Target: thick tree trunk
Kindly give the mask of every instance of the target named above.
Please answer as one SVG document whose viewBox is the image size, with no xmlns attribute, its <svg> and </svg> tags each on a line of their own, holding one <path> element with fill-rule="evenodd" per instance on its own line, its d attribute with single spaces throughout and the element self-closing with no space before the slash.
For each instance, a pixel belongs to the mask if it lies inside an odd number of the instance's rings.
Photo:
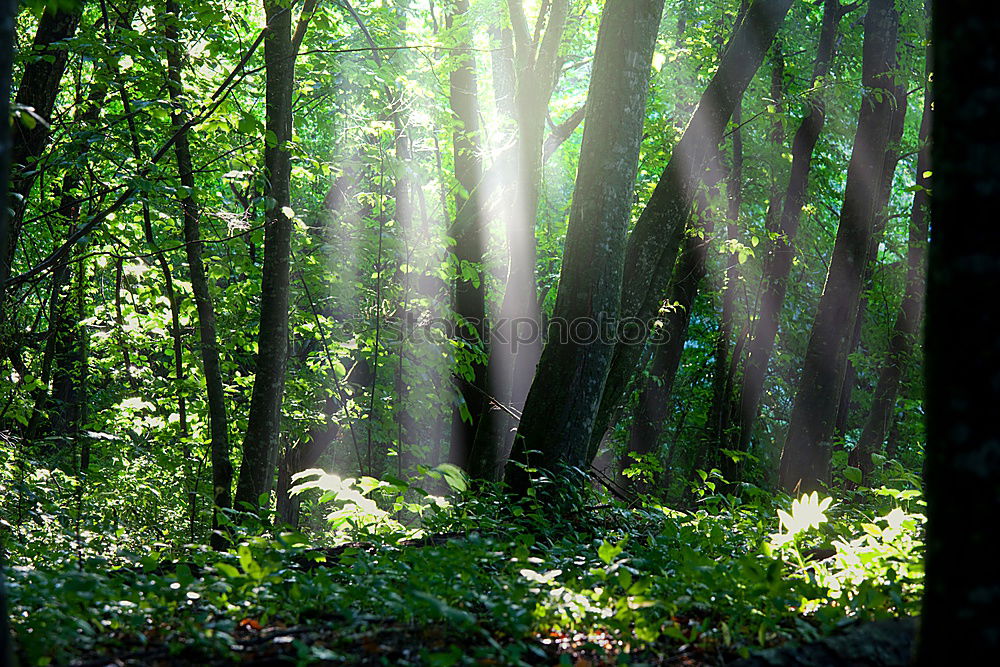
<svg viewBox="0 0 1000 667">
<path fill-rule="evenodd" d="M 526 491 L 529 481 L 523 465 L 538 465 L 552 469 L 561 464 L 583 468 L 589 465 L 588 450 L 593 424 L 614 346 L 614 333 L 619 309 L 625 244 L 639 155 L 653 53 L 664 0 L 608 0 L 601 19 L 588 97 L 588 120 L 584 128 L 579 167 L 569 221 L 561 275 L 549 337 L 524 408 L 507 477 L 516 493 Z"/>
<path fill-rule="evenodd" d="M 821 94 L 808 101 L 808 111 L 802 120 L 793 138 L 791 170 L 778 224 L 773 240 L 767 239 L 763 273 L 759 315 L 747 347 L 739 394 L 738 442 L 734 442 L 734 449 L 745 452 L 749 448 L 752 431 L 759 411 L 767 369 L 774 346 L 794 253 L 793 242 L 797 233 L 807 190 L 813 152 L 825 122 L 825 105 Z M 829 73 L 833 59 L 838 25 L 842 15 L 839 0 L 825 0 L 823 19 L 812 81 L 813 85 Z"/>
<path fill-rule="evenodd" d="M 232 506 L 231 500 L 233 471 L 230 456 L 228 423 L 216 330 L 214 306 L 202 257 L 203 246 L 200 236 L 200 209 L 194 195 L 195 189 L 194 169 L 190 151 L 190 130 L 185 126 L 182 71 L 181 46 L 178 25 L 180 18 L 178 6 L 174 0 L 167 0 L 164 35 L 168 43 L 167 58 L 168 63 L 169 95 L 174 108 L 171 116 L 173 129 L 177 136 L 174 146 L 179 179 L 185 194 L 180 199 L 183 216 L 185 248 L 194 298 L 198 315 L 201 353 L 205 376 L 211 441 L 213 528 L 219 527 L 216 512 Z M 220 549 L 225 544 L 213 534 L 213 545 Z"/>
<path fill-rule="evenodd" d="M 871 0 L 865 22 L 863 81 L 866 90 L 859 117 L 859 123 L 847 176 L 847 182 L 834 251 L 807 349 L 779 471 L 780 484 L 786 489 L 812 490 L 828 479 L 832 437 L 847 360 L 864 279 L 884 201 L 881 192 L 896 162 L 895 146 L 903 129 L 899 117 L 905 110 L 905 91 L 894 82 L 892 73 L 896 66 L 899 17 L 892 0 Z"/>
<path fill-rule="evenodd" d="M 292 225 L 290 201 L 291 160 L 288 143 L 292 140 L 292 95 L 294 84 L 294 55 L 291 34 L 291 13 L 284 4 L 273 0 L 265 0 L 264 7 L 270 33 L 265 37 L 266 103 L 266 126 L 267 139 L 264 155 L 267 184 L 265 196 L 275 203 L 267 210 L 261 297 L 257 365 L 235 499 L 236 506 L 259 510 L 258 499 L 270 490 L 272 474 L 271 463 L 277 450 L 281 423 L 281 410 L 287 359 L 289 280 Z"/>
<path fill-rule="evenodd" d="M 488 234 L 481 224 L 480 215 L 483 204 L 478 187 L 483 177 L 476 61 L 471 52 L 463 56 L 455 70 L 450 75 L 450 107 L 458 123 L 453 135 L 454 173 L 461 190 L 455 194 L 455 212 L 468 206 L 475 221 L 464 228 L 455 240 L 455 257 L 460 265 L 454 288 L 453 308 L 459 320 L 458 338 L 471 350 L 483 349 L 486 343 L 486 280 L 482 269 Z M 485 406 L 484 397 L 488 390 L 485 363 L 474 362 L 463 377 L 458 400 L 462 403 L 453 410 L 451 437 L 451 461 L 466 469 L 477 426 Z M 458 0 L 446 20 L 449 29 L 464 29 L 469 7 L 468 0 Z M 474 279 L 467 278 L 463 268 L 472 264 L 477 275 Z M 467 47 L 472 43 L 463 38 L 459 45 Z"/>
<path fill-rule="evenodd" d="M 934 1 L 932 27 L 935 93 L 932 159 L 934 184 L 931 199 L 932 230 L 929 257 L 926 330 L 927 446 L 926 476 L 927 524 L 925 589 L 917 665 L 974 665 L 1000 653 L 1000 636 L 994 616 L 1000 607 L 1000 572 L 983 560 L 1000 549 L 1000 509 L 1000 447 L 996 407 L 1000 402 L 1000 301 L 1000 229 L 995 218 L 1000 205 L 1000 120 L 997 113 L 1000 91 L 1000 6 L 992 3 Z M 962 641 L 956 641 L 955 628 L 961 628 Z"/>
<path fill-rule="evenodd" d="M 769 47 L 791 5 L 791 0 L 756 0 L 736 30 L 723 58 L 647 204 L 628 239 L 621 302 L 619 330 L 639 329 L 641 335 L 628 338 L 619 333 L 599 410 L 595 420 L 589 455 L 593 457 L 631 378 L 634 373 L 648 334 L 648 327 L 658 311 L 669 280 L 698 185 L 702 182 L 706 163 L 718 150 L 724 130 L 749 83 L 762 63 Z"/>
<path fill-rule="evenodd" d="M 902 301 L 893 327 L 886 359 L 879 375 L 870 410 L 857 445 L 850 455 L 850 464 L 861 469 L 866 483 L 874 469 L 872 456 L 885 442 L 895 410 L 895 405 L 901 377 L 911 359 L 922 316 L 925 285 L 925 268 L 931 163 L 930 132 L 932 109 L 932 97 L 928 81 L 925 98 L 920 134 L 921 144 L 916 167 L 916 190 L 914 194 L 909 225 L 906 286 Z M 932 71 L 928 65 L 928 74 Z"/>
</svg>

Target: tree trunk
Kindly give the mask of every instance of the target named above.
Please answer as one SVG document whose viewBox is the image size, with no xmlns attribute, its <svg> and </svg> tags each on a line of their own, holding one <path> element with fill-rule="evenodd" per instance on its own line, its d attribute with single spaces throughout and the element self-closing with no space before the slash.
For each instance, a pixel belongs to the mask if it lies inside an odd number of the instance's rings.
<svg viewBox="0 0 1000 667">
<path fill-rule="evenodd" d="M 51 130 L 47 123 L 51 120 L 62 77 L 68 60 L 68 52 L 63 42 L 75 35 L 85 3 L 75 3 L 67 10 L 46 8 L 40 19 L 26 62 L 14 104 L 21 108 L 32 108 L 34 114 L 46 122 L 26 122 L 22 119 L 13 128 L 11 163 L 15 170 L 10 179 L 10 192 L 18 196 L 20 201 L 15 205 L 15 216 L 8 228 L 6 253 L 0 259 L 5 268 L 0 271 L 0 275 L 9 275 L 21 230 L 20 218 L 27 198 L 38 172 L 35 161 L 40 157 L 50 137 Z"/>
<path fill-rule="evenodd" d="M 203 246 L 200 236 L 200 210 L 194 194 L 196 186 L 190 148 L 190 130 L 185 126 L 182 71 L 181 46 L 178 24 L 180 17 L 176 0 L 166 0 L 164 35 L 167 41 L 168 83 L 169 95 L 174 108 L 171 115 L 173 131 L 178 134 L 174 146 L 178 174 L 184 195 L 180 199 L 183 216 L 185 249 L 195 303 L 198 315 L 201 353 L 205 377 L 211 439 L 213 529 L 218 528 L 217 510 L 231 508 L 232 479 L 233 473 L 230 455 L 228 424 L 216 331 L 214 306 L 202 257 Z M 222 548 L 225 543 L 213 533 L 213 547 Z"/>
<path fill-rule="evenodd" d="M 834 251 L 807 349 L 779 471 L 780 484 L 786 489 L 808 491 L 828 480 L 832 438 L 840 394 L 865 274 L 884 201 L 880 194 L 896 163 L 895 149 L 903 128 L 898 116 L 905 111 L 905 91 L 893 82 L 892 73 L 896 66 L 899 17 L 892 0 L 871 0 L 865 22 L 863 81 L 865 89 L 852 156 L 848 168 L 846 187 Z"/>
<path fill-rule="evenodd" d="M 618 338 L 593 431 L 589 455 L 592 459 L 635 370 L 649 331 L 649 325 L 658 311 L 669 280 L 698 186 L 702 181 L 707 160 L 718 151 L 724 129 L 750 81 L 760 66 L 774 37 L 791 5 L 791 0 L 756 0 L 738 27 L 682 138 L 673 151 L 670 159 L 655 189 L 628 239 L 623 280 Z M 638 329 L 640 336 L 625 337 L 628 329 Z"/>
<path fill-rule="evenodd" d="M 996 100 L 1000 98 L 1000 42 L 1000 5 L 942 1 L 933 3 L 932 17 L 935 95 L 932 158 L 934 186 L 931 201 L 932 232 L 929 255 L 926 332 L 927 441 L 926 482 L 927 517 L 926 576 L 917 665 L 981 664 L 1000 651 L 995 612 L 1000 606 L 1000 575 L 995 567 L 984 566 L 984 557 L 998 552 L 1000 502 L 1000 441 L 995 407 L 1000 403 L 1000 338 L 996 334 L 1000 327 L 1000 230 L 995 221 L 1000 206 L 1000 128 Z M 955 628 L 961 628 L 962 641 L 955 641 Z"/>
<path fill-rule="evenodd" d="M 619 310 L 625 245 L 640 150 L 653 52 L 663 7 L 663 0 L 608 0 L 601 20 L 588 96 L 588 120 L 584 128 L 579 167 L 569 221 L 561 275 L 549 340 L 545 347 L 521 417 L 511 465 L 507 469 L 507 477 L 516 493 L 526 491 L 529 481 L 523 466 L 543 461 L 546 467 L 562 464 L 584 468 L 590 463 L 587 453 L 593 424 L 614 346 L 613 334 Z M 537 450 L 541 456 L 528 455 Z"/>
<path fill-rule="evenodd" d="M 704 447 L 702 451 L 706 466 L 723 466 L 725 457 L 721 451 L 725 446 L 725 438 L 728 428 L 729 405 L 734 381 L 730 372 L 731 341 L 735 317 L 736 289 L 740 277 L 738 253 L 734 252 L 728 256 L 725 275 L 721 290 L 720 324 L 715 343 L 712 386 L 712 399 L 704 435 Z M 733 155 L 727 186 L 728 209 L 727 214 L 727 239 L 731 242 L 739 242 L 739 213 L 742 203 L 743 146 L 741 129 L 742 115 L 741 104 L 738 104 L 733 115 L 732 147 Z"/>
<path fill-rule="evenodd" d="M 921 145 L 916 168 L 916 190 L 914 194 L 909 225 L 906 286 L 902 301 L 893 327 L 886 359 L 879 375 L 870 410 L 857 445 L 850 455 L 850 464 L 861 469 L 866 484 L 874 468 L 872 456 L 885 442 L 893 417 L 901 377 L 911 358 L 922 316 L 925 281 L 924 269 L 928 228 L 927 210 L 929 202 L 930 175 L 931 165 L 930 130 L 932 110 L 932 97 L 928 80 L 927 85 L 920 134 Z M 933 70 L 928 66 L 928 75 Z"/>
<path fill-rule="evenodd" d="M 2 124 L 0 128 L 0 327 L 4 321 L 4 284 L 9 275 L 9 264 L 6 260 L 9 234 L 9 223 L 7 195 L 11 159 L 11 137 L 8 124 Z M 10 112 L 10 94 L 13 57 L 13 46 L 15 39 L 15 19 L 17 11 L 17 3 L 13 0 L 0 0 L 0 119 L 8 119 Z M 14 665 L 13 642 L 10 632 L 6 586 L 6 553 L 4 544 L 0 540 L 0 664 Z"/>
<path fill-rule="evenodd" d="M 455 70 L 450 73 L 450 109 L 459 123 L 453 134 L 454 170 L 460 189 L 455 195 L 455 214 L 468 206 L 476 221 L 464 227 L 455 240 L 455 257 L 459 264 L 459 274 L 455 281 L 453 307 L 459 322 L 458 337 L 472 354 L 486 345 L 486 312 L 485 277 L 482 268 L 488 238 L 479 216 L 483 203 L 478 188 L 483 176 L 479 115 L 478 90 L 474 56 L 471 52 L 463 56 Z M 458 400 L 462 403 L 453 410 L 450 459 L 464 469 L 468 468 L 468 457 L 485 404 L 484 397 L 488 390 L 485 364 L 473 361 L 463 377 Z M 469 6 L 468 0 L 457 0 L 446 20 L 449 29 L 464 28 Z M 475 278 L 466 277 L 464 266 L 474 266 Z M 468 47 L 471 43 L 467 37 L 459 40 L 459 46 Z"/>
<path fill-rule="evenodd" d="M 270 491 L 272 472 L 270 465 L 278 446 L 287 355 L 290 259 L 292 226 L 290 199 L 291 162 L 288 143 L 292 140 L 292 95 L 294 84 L 294 54 L 291 36 L 291 14 L 288 7 L 275 0 L 264 0 L 264 8 L 270 32 L 265 39 L 266 103 L 266 142 L 264 160 L 267 182 L 264 195 L 274 203 L 267 212 L 261 296 L 257 365 L 235 499 L 236 506 L 259 510 L 259 498 Z"/>
<path fill-rule="evenodd" d="M 769 238 L 766 242 L 759 315 L 747 347 L 739 394 L 739 436 L 734 448 L 744 452 L 748 450 L 754 425 L 759 412 L 765 377 L 774 346 L 794 253 L 793 242 L 797 233 L 807 189 L 812 157 L 819 136 L 825 123 L 825 105 L 822 95 L 817 95 L 808 101 L 808 111 L 802 120 L 793 138 L 791 170 L 778 224 L 773 241 Z M 825 0 L 824 11 L 818 50 L 813 72 L 812 87 L 829 73 L 833 61 L 838 25 L 842 15 L 839 0 Z"/>
<path fill-rule="evenodd" d="M 520 0 L 507 0 L 514 38 L 516 82 L 513 110 L 518 133 L 514 149 L 515 173 L 505 217 L 508 252 L 508 270 L 499 316 L 492 329 L 487 377 L 490 394 L 507 409 L 486 403 L 478 425 L 469 460 L 469 471 L 472 478 L 494 480 L 501 479 L 513 438 L 513 425 L 508 410 L 516 414 L 523 408 L 541 351 L 541 319 L 535 274 L 536 263 L 535 222 L 538 203 L 547 108 L 559 73 L 558 51 L 568 16 L 568 0 L 553 0 L 545 5 L 545 33 L 537 40 L 531 35 Z"/>
<path fill-rule="evenodd" d="M 694 304 L 700 284 L 707 272 L 707 260 L 710 238 L 713 232 L 712 213 L 702 199 L 697 213 L 704 221 L 687 235 L 684 248 L 675 268 L 666 311 L 661 314 L 662 326 L 659 332 L 653 334 L 653 353 L 649 374 L 638 397 L 638 407 L 630 430 L 626 456 L 622 462 L 622 470 L 631 465 L 631 459 L 638 459 L 657 450 L 669 413 L 673 386 L 680 363 Z M 645 486 L 622 478 L 623 485 L 630 490 L 645 491 Z"/>
</svg>

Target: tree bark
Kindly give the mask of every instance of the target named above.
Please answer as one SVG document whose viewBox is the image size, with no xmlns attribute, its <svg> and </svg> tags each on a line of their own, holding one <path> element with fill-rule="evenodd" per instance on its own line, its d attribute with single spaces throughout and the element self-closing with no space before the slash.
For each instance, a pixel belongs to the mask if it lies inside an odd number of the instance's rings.
<svg viewBox="0 0 1000 667">
<path fill-rule="evenodd" d="M 780 483 L 787 490 L 811 491 L 828 480 L 832 438 L 844 374 L 864 279 L 873 244 L 877 244 L 876 229 L 884 204 L 881 192 L 896 162 L 895 146 L 903 128 L 898 116 L 905 111 L 905 91 L 893 81 L 899 26 L 899 15 L 892 0 L 871 0 L 866 17 L 862 81 L 865 89 L 847 180 L 835 247 L 803 364 L 803 369 L 793 408 L 779 472 Z"/>
<path fill-rule="evenodd" d="M 264 195 L 274 203 L 267 211 L 261 297 L 257 365 L 235 499 L 236 506 L 259 511 L 259 498 L 270 490 L 272 474 L 271 463 L 277 450 L 281 423 L 281 411 L 287 359 L 289 280 L 292 225 L 290 201 L 291 162 L 288 143 L 292 140 L 292 95 L 294 84 L 294 55 L 291 34 L 292 19 L 289 8 L 276 0 L 264 0 L 264 6 L 269 32 L 265 40 L 266 101 L 266 144 L 264 152 L 265 171 L 268 177 Z"/>
<path fill-rule="evenodd" d="M 46 8 L 40 19 L 30 51 L 31 56 L 25 66 L 15 100 L 16 107 L 33 109 L 33 114 L 46 122 L 25 123 L 24 119 L 14 125 L 12 142 L 11 163 L 15 170 L 10 179 L 10 192 L 17 197 L 14 218 L 8 228 L 6 252 L 0 259 L 5 268 L 0 271 L 0 275 L 8 275 L 16 252 L 21 229 L 20 219 L 26 200 L 37 175 L 37 161 L 49 140 L 51 129 L 47 124 L 51 119 L 63 74 L 68 60 L 68 51 L 62 43 L 75 35 L 85 3 L 81 2 L 67 10 Z"/>
<path fill-rule="evenodd" d="M 745 18 L 737 28 L 715 74 L 705 91 L 693 116 L 628 239 L 621 299 L 620 329 L 639 328 L 641 334 L 636 341 L 625 342 L 623 333 L 619 334 L 592 435 L 589 456 L 593 457 L 632 376 L 648 335 L 648 327 L 658 311 L 669 280 L 698 185 L 702 182 L 706 163 L 718 150 L 724 129 L 750 81 L 762 63 L 768 49 L 791 5 L 791 0 L 757 0 L 748 10 Z"/>
<path fill-rule="evenodd" d="M 588 96 L 588 120 L 584 128 L 579 167 L 569 221 L 561 275 L 549 339 L 544 350 L 522 414 L 507 478 L 515 492 L 525 492 L 529 482 L 524 465 L 585 467 L 592 428 L 614 346 L 613 335 L 620 305 L 624 252 L 644 122 L 652 58 L 664 0 L 608 0 L 601 18 Z"/>
<path fill-rule="evenodd" d="M 472 351 L 484 348 L 487 336 L 485 278 L 482 269 L 487 241 L 486 231 L 478 220 L 483 204 L 478 187 L 483 178 L 482 155 L 480 132 L 478 92 L 475 57 L 470 52 L 462 56 L 457 67 L 450 74 L 450 107 L 458 123 L 453 135 L 454 173 L 461 189 L 455 194 L 455 214 L 468 206 L 476 221 L 462 229 L 455 239 L 455 257 L 459 264 L 459 274 L 455 281 L 453 307 L 459 321 L 458 338 Z M 485 364 L 473 361 L 462 381 L 458 398 L 463 404 L 453 410 L 451 433 L 451 461 L 467 470 L 469 452 L 485 405 L 484 397 L 488 390 Z M 446 20 L 449 29 L 464 29 L 469 7 L 468 0 L 457 0 Z M 473 265 L 476 278 L 467 278 L 463 267 Z M 463 48 L 472 44 L 467 37 L 458 42 Z"/>
<path fill-rule="evenodd" d="M 748 451 L 755 421 L 759 413 L 766 373 L 775 342 L 794 254 L 793 243 L 798 230 L 806 194 L 813 153 L 826 119 L 824 96 L 818 94 L 808 101 L 808 111 L 802 120 L 793 138 L 791 169 L 778 224 L 772 238 L 767 238 L 760 302 L 760 311 L 747 347 L 739 394 L 738 441 L 734 443 L 734 450 Z M 825 0 L 823 19 L 811 87 L 815 87 L 829 73 L 834 55 L 838 25 L 842 15 L 839 0 Z"/>
<path fill-rule="evenodd" d="M 926 331 L 927 447 L 925 490 L 927 503 L 926 576 L 917 665 L 977 664 L 1000 652 L 1000 634 L 993 616 L 1000 605 L 1000 572 L 984 564 L 984 556 L 998 552 L 1000 504 L 1000 450 L 996 413 L 1000 397 L 1000 337 L 994 334 L 1000 329 L 1000 230 L 995 221 L 1000 205 L 1000 126 L 996 102 L 1000 97 L 1000 6 L 993 3 L 933 2 L 932 29 L 935 93 L 932 159 L 934 183 L 931 204 L 932 231 L 929 252 Z M 955 628 L 961 628 L 962 641 L 955 641 Z"/>
<path fill-rule="evenodd" d="M 927 213 L 929 202 L 931 161 L 930 134 L 932 110 L 932 98 L 929 80 L 926 84 L 923 114 L 920 133 L 921 146 L 918 154 L 914 194 L 909 224 L 906 287 L 893 327 L 886 359 L 879 375 L 870 410 L 857 445 L 850 455 L 850 464 L 861 469 L 866 484 L 874 468 L 872 456 L 885 442 L 893 417 L 901 377 L 911 360 L 921 321 L 926 280 L 925 275 L 926 247 L 929 223 Z M 932 72 L 928 59 L 928 75 Z"/>
<path fill-rule="evenodd" d="M 231 499 L 233 471 L 230 456 L 228 423 L 216 330 L 214 306 L 202 257 L 203 248 L 200 233 L 200 209 L 195 196 L 196 186 L 190 148 L 190 130 L 186 128 L 186 120 L 182 111 L 184 107 L 181 46 L 178 24 L 180 17 L 176 0 L 167 0 L 164 33 L 167 42 L 168 84 L 169 95 L 174 108 L 171 115 L 172 127 L 177 136 L 174 146 L 178 175 L 182 187 L 180 201 L 183 217 L 185 249 L 199 324 L 199 333 L 202 361 L 205 375 L 211 442 L 213 530 L 219 527 L 217 511 L 232 507 Z M 213 532 L 213 547 L 222 548 L 225 542 Z"/>
</svg>

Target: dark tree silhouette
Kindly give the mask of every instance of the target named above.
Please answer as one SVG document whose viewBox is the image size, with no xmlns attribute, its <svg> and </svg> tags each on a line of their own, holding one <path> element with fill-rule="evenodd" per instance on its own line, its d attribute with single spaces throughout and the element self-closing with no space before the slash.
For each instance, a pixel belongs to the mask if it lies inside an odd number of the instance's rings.
<svg viewBox="0 0 1000 667">
<path fill-rule="evenodd" d="M 980 665 L 1000 653 L 1000 635 L 995 618 L 1000 605 L 1000 574 L 989 563 L 1000 546 L 1000 431 L 996 407 L 1000 402 L 1000 260 L 1000 229 L 995 218 L 1000 205 L 1000 121 L 997 111 L 1000 105 L 1000 7 L 991 2 L 933 2 L 932 29 L 935 93 L 932 158 L 933 172 L 926 325 L 927 447 L 926 471 L 927 527 L 926 575 L 918 665 Z"/>
</svg>

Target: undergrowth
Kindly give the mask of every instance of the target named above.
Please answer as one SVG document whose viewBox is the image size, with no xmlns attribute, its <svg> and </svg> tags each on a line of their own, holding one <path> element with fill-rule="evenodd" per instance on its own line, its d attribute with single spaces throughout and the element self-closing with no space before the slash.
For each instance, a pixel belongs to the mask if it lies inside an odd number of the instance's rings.
<svg viewBox="0 0 1000 667">
<path fill-rule="evenodd" d="M 717 664 L 790 639 L 809 641 L 846 623 L 915 613 L 921 590 L 922 502 L 918 491 L 886 488 L 791 500 L 748 485 L 723 493 L 716 471 L 695 489 L 689 508 L 672 509 L 648 497 L 637 507 L 627 507 L 581 485 L 550 483 L 524 502 L 513 503 L 495 489 L 467 490 L 461 477 L 448 468 L 428 472 L 451 486 L 451 493 L 434 496 L 400 480 L 345 480 L 314 470 L 300 476 L 297 491 L 326 523 L 300 532 L 265 529 L 235 516 L 225 532 L 233 547 L 219 553 L 197 544 L 158 542 L 148 545 L 121 529 L 110 537 L 75 526 L 33 521 L 17 529 L 6 522 L 9 592 L 16 644 L 25 665 L 106 663 L 112 657 L 126 664 L 224 664 L 282 658 L 292 663 L 409 664 L 654 664 L 684 653 L 696 664 Z"/>
</svg>

